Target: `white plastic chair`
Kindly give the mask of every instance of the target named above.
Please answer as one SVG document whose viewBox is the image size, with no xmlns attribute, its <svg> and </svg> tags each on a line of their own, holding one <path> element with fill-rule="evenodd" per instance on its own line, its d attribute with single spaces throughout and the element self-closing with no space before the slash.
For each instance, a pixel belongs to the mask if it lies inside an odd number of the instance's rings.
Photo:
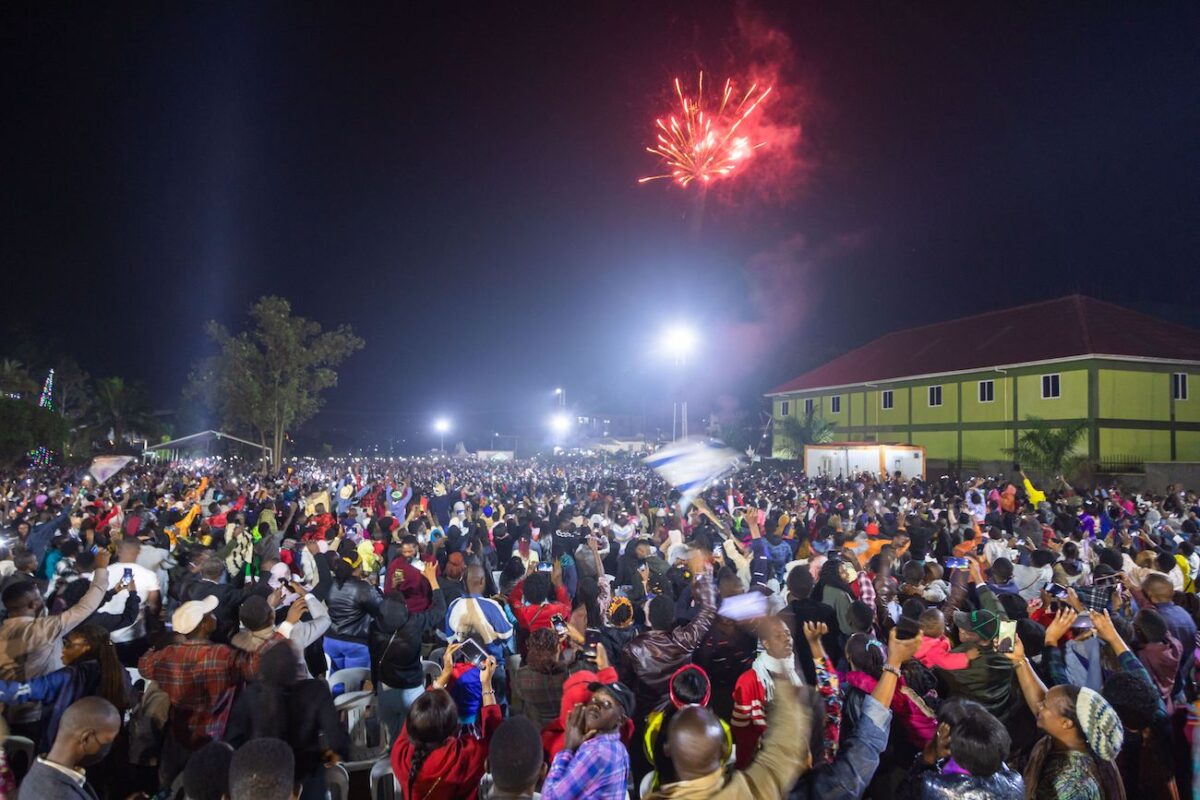
<svg viewBox="0 0 1200 800">
<path fill-rule="evenodd" d="M 424 678 L 427 685 L 440 675 L 442 668 L 440 664 L 429 660 L 422 660 L 422 666 Z"/>
<path fill-rule="evenodd" d="M 399 787 L 395 779 L 393 769 L 389 757 L 386 756 L 375 763 L 371 770 L 370 777 L 370 800 L 395 800 L 399 795 Z"/>
<path fill-rule="evenodd" d="M 327 795 L 332 800 L 349 800 L 349 775 L 346 769 L 339 763 L 326 768 Z"/>
<path fill-rule="evenodd" d="M 9 766 L 16 775 L 23 777 L 33 764 L 35 755 L 35 744 L 31 739 L 21 736 L 9 736 L 4 740 L 3 745 Z"/>
<path fill-rule="evenodd" d="M 343 686 L 342 692 L 348 693 L 362 690 L 364 683 L 370 679 L 371 675 L 370 668 L 347 668 L 338 670 L 327 676 L 326 680 L 332 692 L 336 694 L 336 688 L 339 684 Z"/>
</svg>

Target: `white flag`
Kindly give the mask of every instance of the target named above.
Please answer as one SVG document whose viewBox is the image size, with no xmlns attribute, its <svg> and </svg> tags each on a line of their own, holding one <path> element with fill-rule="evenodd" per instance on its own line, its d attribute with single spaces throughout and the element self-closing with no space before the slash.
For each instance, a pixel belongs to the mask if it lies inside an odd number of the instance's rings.
<svg viewBox="0 0 1200 800">
<path fill-rule="evenodd" d="M 135 459 L 131 456 L 100 456 L 93 459 L 88 471 L 96 480 L 99 484 L 103 484 L 114 475 Z"/>
<path fill-rule="evenodd" d="M 645 463 L 657 472 L 681 493 L 680 510 L 684 511 L 695 497 L 717 481 L 737 470 L 742 464 L 742 457 L 719 441 L 693 437 L 672 443 L 645 459 Z"/>
</svg>

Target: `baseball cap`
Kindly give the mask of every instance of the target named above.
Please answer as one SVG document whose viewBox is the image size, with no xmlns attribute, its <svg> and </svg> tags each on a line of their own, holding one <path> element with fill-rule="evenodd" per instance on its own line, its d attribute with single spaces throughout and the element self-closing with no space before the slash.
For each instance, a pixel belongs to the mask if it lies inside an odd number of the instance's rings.
<svg viewBox="0 0 1200 800">
<path fill-rule="evenodd" d="M 183 603 L 172 615 L 172 628 L 175 632 L 186 635 L 194 631 L 200 624 L 205 616 L 215 610 L 219 602 L 217 596 L 210 596 L 198 601 L 191 601 Z"/>
<path fill-rule="evenodd" d="M 995 639 L 999 634 L 999 617 L 991 611 L 984 609 L 980 609 L 969 612 L 959 611 L 954 613 L 954 624 L 961 629 L 969 630 L 980 636 L 983 640 L 988 641 Z"/>
<path fill-rule="evenodd" d="M 594 682 L 588 685 L 589 691 L 594 692 L 600 690 L 604 690 L 620 703 L 627 718 L 633 719 L 636 703 L 634 693 L 625 685 L 619 682 L 610 683 Z"/>
</svg>

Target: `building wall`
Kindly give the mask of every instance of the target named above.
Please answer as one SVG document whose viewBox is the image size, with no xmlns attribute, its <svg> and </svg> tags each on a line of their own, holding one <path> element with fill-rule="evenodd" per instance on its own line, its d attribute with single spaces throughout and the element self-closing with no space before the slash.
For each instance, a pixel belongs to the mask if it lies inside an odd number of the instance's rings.
<svg viewBox="0 0 1200 800">
<path fill-rule="evenodd" d="M 1159 363 L 1090 359 L 914 380 L 897 380 L 842 388 L 826 392 L 799 392 L 789 396 L 791 414 L 803 414 L 803 399 L 813 397 L 817 412 L 833 423 L 835 440 L 899 442 L 924 445 L 929 459 L 957 461 L 1005 461 L 1023 424 L 1033 416 L 1052 421 L 1086 420 L 1089 426 L 1076 448 L 1094 462 L 1112 459 L 1138 461 L 1200 461 L 1200 368 Z M 1172 373 L 1187 369 L 1188 399 L 1173 399 Z M 1056 398 L 1042 398 L 1042 376 L 1057 373 L 1061 395 Z M 927 389 L 933 384 L 942 386 L 942 406 L 930 407 Z M 992 402 L 980 402 L 979 383 L 993 380 Z M 828 401 L 835 392 L 843 398 L 841 412 L 833 415 Z M 882 391 L 893 391 L 893 409 L 881 408 Z M 780 397 L 773 400 L 777 418 Z"/>
<path fill-rule="evenodd" d="M 1125 370 L 1099 369 L 1098 377 L 1099 417 L 1104 418 L 1114 418 L 1168 421 L 1171 416 L 1171 374 Z"/>
</svg>

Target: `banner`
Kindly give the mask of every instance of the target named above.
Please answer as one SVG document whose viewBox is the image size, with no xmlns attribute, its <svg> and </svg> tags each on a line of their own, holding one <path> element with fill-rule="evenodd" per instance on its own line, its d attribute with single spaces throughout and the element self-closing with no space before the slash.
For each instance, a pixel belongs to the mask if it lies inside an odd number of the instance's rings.
<svg viewBox="0 0 1200 800">
<path fill-rule="evenodd" d="M 131 456 L 100 456 L 93 459 L 88 469 L 89 474 L 91 474 L 99 484 L 103 484 L 127 465 L 136 459 Z"/>
<path fill-rule="evenodd" d="M 673 442 L 643 461 L 680 492 L 680 511 L 684 511 L 694 498 L 710 486 L 738 469 L 743 463 L 741 455 L 719 441 L 694 437 Z"/>
</svg>

